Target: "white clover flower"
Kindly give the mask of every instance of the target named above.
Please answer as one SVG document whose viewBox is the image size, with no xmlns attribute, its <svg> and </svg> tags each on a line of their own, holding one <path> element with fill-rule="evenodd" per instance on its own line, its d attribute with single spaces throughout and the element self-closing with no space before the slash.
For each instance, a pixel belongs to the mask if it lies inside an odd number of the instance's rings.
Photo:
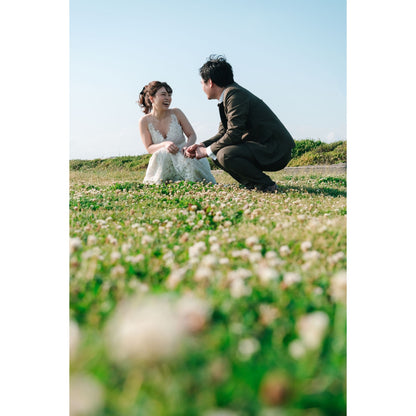
<svg viewBox="0 0 416 416">
<path fill-rule="evenodd" d="M 214 253 L 218 253 L 219 252 L 221 248 L 219 244 L 217 243 L 213 243 L 210 248 L 210 251 Z"/>
<path fill-rule="evenodd" d="M 266 284 L 273 280 L 276 280 L 279 276 L 277 271 L 275 269 L 265 265 L 260 265 L 256 270 L 256 272 L 259 278 L 262 283 Z"/>
<path fill-rule="evenodd" d="M 179 283 L 183 280 L 188 269 L 185 267 L 181 268 L 172 270 L 167 280 L 166 281 L 166 286 L 170 289 L 175 289 Z"/>
<path fill-rule="evenodd" d="M 70 238 L 69 244 L 70 248 L 70 252 L 71 254 L 78 250 L 82 245 L 82 242 L 80 238 L 78 237 L 73 237 L 75 238 Z"/>
<path fill-rule="evenodd" d="M 70 323 L 70 355 L 71 359 L 74 359 L 77 353 L 80 342 L 81 336 L 81 332 L 78 325 L 75 321 L 71 320 Z"/>
<path fill-rule="evenodd" d="M 141 233 L 140 234 L 145 232 L 146 231 L 145 227 L 144 227 L 137 223 L 136 223 L 131 226 L 133 227 L 131 228 L 136 229 L 137 233 Z"/>
<path fill-rule="evenodd" d="M 219 212 L 216 212 L 213 218 L 213 221 L 216 222 L 220 222 L 224 220 L 225 219 L 224 216 L 223 216 L 221 211 L 217 211 Z"/>
<path fill-rule="evenodd" d="M 258 244 L 254 245 L 253 245 L 251 249 L 252 249 L 252 251 L 256 252 L 260 252 L 262 249 L 262 245 Z"/>
<path fill-rule="evenodd" d="M 302 342 L 307 349 L 314 349 L 318 348 L 321 344 L 328 326 L 329 324 L 329 319 L 328 315 L 324 312 L 320 311 L 316 311 L 303 316 L 298 320 L 297 325 L 297 329 Z"/>
<path fill-rule="evenodd" d="M 257 236 L 251 236 L 247 238 L 246 237 L 245 244 L 249 247 L 251 247 L 259 243 L 259 240 Z"/>
<path fill-rule="evenodd" d="M 201 265 L 209 267 L 211 267 L 215 266 L 218 262 L 218 260 L 216 256 L 210 254 L 205 256 L 201 259 Z"/>
<path fill-rule="evenodd" d="M 250 250 L 246 249 L 241 249 L 243 250 L 236 250 L 232 251 L 231 256 L 235 258 L 237 258 L 239 257 L 244 259 L 248 259 L 251 253 Z"/>
<path fill-rule="evenodd" d="M 102 260 L 103 258 L 101 255 L 101 251 L 99 247 L 95 247 L 91 249 L 83 252 L 81 256 L 83 259 L 87 260 L 91 258 L 94 258 Z"/>
<path fill-rule="evenodd" d="M 145 283 L 143 283 L 136 279 L 132 280 L 130 280 L 128 284 L 128 287 L 136 291 L 136 293 L 147 293 L 149 290 L 149 286 Z"/>
<path fill-rule="evenodd" d="M 241 279 L 236 279 L 231 282 L 230 289 L 231 296 L 235 298 L 239 298 L 241 297 L 250 295 L 252 291 L 251 289 L 252 288 L 245 285 L 243 280 Z"/>
<path fill-rule="evenodd" d="M 89 235 L 87 238 L 87 245 L 93 245 L 97 243 L 97 237 L 94 235 Z"/>
<path fill-rule="evenodd" d="M 255 338 L 245 338 L 240 341 L 238 345 L 238 350 L 241 355 L 246 359 L 248 359 L 256 352 L 260 349 L 260 345 L 259 341 Z"/>
<path fill-rule="evenodd" d="M 291 253 L 291 252 L 290 248 L 286 245 L 282 246 L 281 246 L 279 250 L 279 254 L 282 256 L 285 256 Z"/>
<path fill-rule="evenodd" d="M 265 253 L 265 257 L 268 261 L 270 259 L 274 259 L 278 257 L 276 252 L 274 251 L 268 251 Z"/>
<path fill-rule="evenodd" d="M 135 256 L 127 256 L 125 259 L 126 261 L 134 264 L 142 262 L 145 258 L 146 257 L 142 254 L 139 254 Z"/>
<path fill-rule="evenodd" d="M 213 272 L 211 268 L 206 266 L 200 265 L 197 269 L 194 276 L 195 281 L 201 282 L 202 281 L 209 280 L 213 274 Z"/>
<path fill-rule="evenodd" d="M 114 263 L 115 262 L 121 258 L 121 253 L 120 253 L 117 251 L 113 251 L 110 256 L 110 261 Z"/>
<path fill-rule="evenodd" d="M 168 252 L 163 255 L 163 259 L 166 264 L 166 265 L 171 266 L 175 263 L 174 262 L 175 257 L 173 252 L 169 250 Z"/>
<path fill-rule="evenodd" d="M 257 252 L 252 252 L 254 253 L 250 253 L 249 258 L 250 263 L 254 264 L 258 263 L 262 260 L 262 256 L 261 253 Z"/>
<path fill-rule="evenodd" d="M 150 236 L 146 234 L 146 235 L 143 236 L 141 240 L 141 244 L 144 245 L 150 244 L 154 241 L 153 237 Z"/>
<path fill-rule="evenodd" d="M 199 257 L 206 249 L 206 245 L 204 242 L 200 241 L 198 242 L 196 242 L 193 246 L 189 247 L 188 251 L 189 257 L 190 259 L 194 259 Z"/>
<path fill-rule="evenodd" d="M 124 267 L 120 265 L 116 265 L 111 271 L 111 276 L 114 277 L 123 277 L 125 274 L 125 269 Z"/>
<path fill-rule="evenodd" d="M 97 412 L 104 405 L 104 396 L 102 387 L 95 379 L 88 375 L 80 374 L 71 375 L 70 382 L 70 416 L 89 416 Z"/>
<path fill-rule="evenodd" d="M 123 254 L 125 254 L 131 249 L 132 245 L 131 243 L 123 243 L 121 247 L 121 250 Z"/>
<path fill-rule="evenodd" d="M 306 349 L 302 341 L 298 340 L 293 340 L 289 345 L 288 350 L 289 348 L 289 353 L 294 359 L 298 359 L 304 356 L 306 352 Z"/>
<path fill-rule="evenodd" d="M 117 245 L 117 239 L 110 234 L 106 237 L 106 243 L 108 243 L 113 245 Z"/>
<path fill-rule="evenodd" d="M 201 331 L 206 325 L 211 313 L 211 309 L 208 303 L 204 300 L 198 298 L 192 295 L 185 295 L 177 302 L 176 307 L 177 312 L 184 325 L 187 332 L 194 333 Z"/>
<path fill-rule="evenodd" d="M 230 283 L 231 282 L 235 280 L 241 280 L 246 279 L 252 275 L 252 272 L 246 269 L 242 268 L 238 268 L 237 270 L 233 270 L 228 272 L 227 275 L 227 279 Z"/>
<path fill-rule="evenodd" d="M 219 239 L 215 236 L 210 236 L 208 240 L 210 244 L 213 244 L 217 242 L 218 240 Z"/>
<path fill-rule="evenodd" d="M 320 294 L 321 296 L 324 292 L 322 288 L 318 286 L 314 288 L 313 291 L 314 294 L 319 296 Z"/>
<path fill-rule="evenodd" d="M 300 247 L 303 252 L 307 252 L 311 247 L 312 249 L 312 243 L 309 241 L 305 241 L 301 243 Z"/>
<path fill-rule="evenodd" d="M 314 250 L 312 251 L 308 251 L 303 254 L 302 258 L 306 261 L 314 261 L 320 258 L 321 256 L 321 255 L 318 251 Z"/>
<path fill-rule="evenodd" d="M 344 258 L 345 258 L 345 256 L 344 252 L 340 251 L 341 252 L 338 252 L 333 255 L 328 257 L 327 260 L 329 264 L 334 265 Z"/>
<path fill-rule="evenodd" d="M 260 304 L 259 307 L 260 317 L 260 321 L 263 325 L 267 325 L 271 324 L 274 320 L 280 316 L 280 311 L 275 307 L 269 304 Z"/>
<path fill-rule="evenodd" d="M 223 265 L 228 264 L 229 264 L 230 260 L 228 258 L 224 257 L 219 259 L 219 264 Z"/>
<path fill-rule="evenodd" d="M 283 282 L 288 286 L 290 286 L 296 283 L 297 283 L 301 282 L 302 278 L 301 278 L 300 274 L 293 272 L 287 272 L 289 273 L 285 273 L 283 277 Z"/>
<path fill-rule="evenodd" d="M 117 307 L 106 328 L 106 338 L 110 356 L 114 361 L 122 363 L 135 362 L 154 362 L 163 361 L 175 357 L 179 352 L 183 339 L 185 328 L 172 303 L 168 298 L 164 297 L 135 297 L 123 302 Z"/>
<path fill-rule="evenodd" d="M 212 409 L 203 413 L 202 416 L 240 416 L 240 413 L 238 413 L 232 410 L 226 409 Z"/>
<path fill-rule="evenodd" d="M 345 271 L 339 272 L 330 279 L 330 286 L 329 291 L 331 298 L 334 302 L 339 302 L 344 303 L 346 302 L 347 282 L 347 276 Z"/>
<path fill-rule="evenodd" d="M 327 230 L 327 226 L 323 225 L 316 231 L 321 234 L 322 233 L 326 231 Z"/>
</svg>

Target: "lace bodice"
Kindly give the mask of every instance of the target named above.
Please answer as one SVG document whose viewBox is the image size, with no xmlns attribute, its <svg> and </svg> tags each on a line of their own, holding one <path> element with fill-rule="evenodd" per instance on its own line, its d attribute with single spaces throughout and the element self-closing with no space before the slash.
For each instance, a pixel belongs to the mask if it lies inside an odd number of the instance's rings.
<svg viewBox="0 0 416 416">
<path fill-rule="evenodd" d="M 166 139 L 160 132 L 160 131 L 155 128 L 151 122 L 149 122 L 148 127 L 150 133 L 154 144 L 158 144 L 164 142 L 162 141 L 168 140 L 173 142 L 179 147 L 183 147 L 185 144 L 185 137 L 183 133 L 182 127 L 181 127 L 175 114 L 173 112 L 171 115 L 171 119 L 168 130 Z"/>
</svg>

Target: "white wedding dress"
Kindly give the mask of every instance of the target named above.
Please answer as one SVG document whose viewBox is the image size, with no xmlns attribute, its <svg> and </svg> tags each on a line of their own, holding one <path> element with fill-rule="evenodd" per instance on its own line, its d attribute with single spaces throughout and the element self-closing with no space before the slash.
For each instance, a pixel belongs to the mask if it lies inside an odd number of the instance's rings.
<svg viewBox="0 0 416 416">
<path fill-rule="evenodd" d="M 171 114 L 171 120 L 166 138 L 164 138 L 160 132 L 154 128 L 153 124 L 149 122 L 148 127 L 154 144 L 159 144 L 166 140 L 172 141 L 180 150 L 175 154 L 170 153 L 164 148 L 155 152 L 150 159 L 144 180 L 144 184 L 160 184 L 167 181 L 191 181 L 196 182 L 203 181 L 217 183 L 210 170 L 209 161 L 205 158 L 199 160 L 187 158 L 180 152 L 186 143 L 182 128 L 179 123 L 175 114 Z"/>
</svg>

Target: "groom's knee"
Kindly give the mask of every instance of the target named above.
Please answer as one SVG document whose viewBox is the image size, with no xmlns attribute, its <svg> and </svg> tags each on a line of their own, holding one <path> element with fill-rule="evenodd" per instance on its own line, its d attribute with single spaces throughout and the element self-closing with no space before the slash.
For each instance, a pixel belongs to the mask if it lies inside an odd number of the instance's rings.
<svg viewBox="0 0 416 416">
<path fill-rule="evenodd" d="M 224 166 L 224 148 L 221 149 L 217 152 L 215 156 L 216 156 L 216 159 L 218 163 L 222 166 Z"/>
<path fill-rule="evenodd" d="M 231 152 L 227 148 L 223 148 L 219 150 L 216 155 L 218 161 L 222 166 L 226 167 L 233 163 L 232 162 L 233 157 Z"/>
</svg>

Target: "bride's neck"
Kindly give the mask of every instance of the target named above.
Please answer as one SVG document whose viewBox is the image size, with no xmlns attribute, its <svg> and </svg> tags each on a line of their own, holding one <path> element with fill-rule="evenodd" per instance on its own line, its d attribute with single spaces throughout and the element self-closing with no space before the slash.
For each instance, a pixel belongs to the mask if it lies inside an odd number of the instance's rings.
<svg viewBox="0 0 416 416">
<path fill-rule="evenodd" d="M 166 117 L 167 111 L 165 110 L 157 109 L 153 108 L 151 112 L 152 116 L 159 120 L 160 120 Z"/>
</svg>

